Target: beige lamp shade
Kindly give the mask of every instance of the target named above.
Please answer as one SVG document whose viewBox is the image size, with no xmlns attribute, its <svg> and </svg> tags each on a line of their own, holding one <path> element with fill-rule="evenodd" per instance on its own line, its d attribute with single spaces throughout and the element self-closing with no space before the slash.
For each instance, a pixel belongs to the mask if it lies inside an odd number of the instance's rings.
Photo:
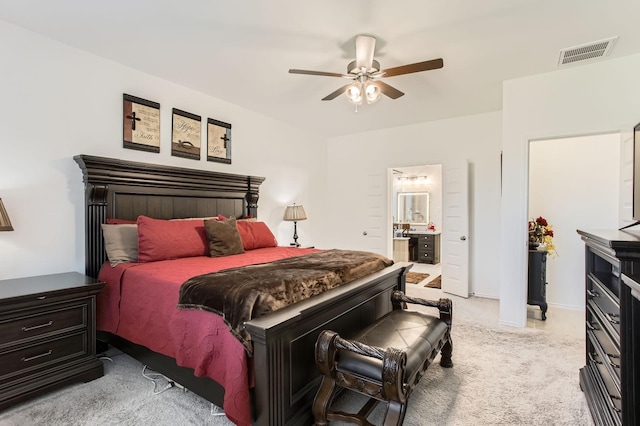
<svg viewBox="0 0 640 426">
<path fill-rule="evenodd" d="M 307 219 L 306 213 L 302 205 L 292 204 L 294 205 L 287 206 L 284 213 L 284 221 L 301 221 Z"/>
<path fill-rule="evenodd" d="M 14 230 L 11 224 L 9 217 L 3 204 L 2 199 L 0 199 L 0 231 L 12 231 Z"/>
</svg>

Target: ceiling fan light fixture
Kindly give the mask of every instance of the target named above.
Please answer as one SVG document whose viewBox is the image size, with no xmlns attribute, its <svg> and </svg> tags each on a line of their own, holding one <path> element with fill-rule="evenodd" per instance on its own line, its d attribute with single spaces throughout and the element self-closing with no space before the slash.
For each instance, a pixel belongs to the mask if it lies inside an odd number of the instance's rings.
<svg viewBox="0 0 640 426">
<path fill-rule="evenodd" d="M 368 104 L 371 104 L 377 102 L 381 97 L 381 91 L 379 87 L 373 82 L 370 81 L 365 84 L 365 91 L 364 89 L 366 99 Z"/>
<path fill-rule="evenodd" d="M 349 101 L 357 105 L 362 104 L 363 98 L 363 90 L 361 82 L 356 82 L 348 87 L 346 90 L 346 95 Z"/>
<path fill-rule="evenodd" d="M 322 102 L 332 100 L 344 93 L 350 102 L 356 105 L 362 105 L 365 100 L 369 104 L 377 102 L 383 94 L 392 99 L 397 99 L 405 94 L 380 79 L 438 69 L 444 66 L 443 58 L 439 58 L 385 69 L 381 69 L 380 63 L 374 59 L 376 37 L 359 34 L 356 38 L 356 60 L 349 62 L 346 75 L 333 72 L 317 71 L 294 69 L 289 69 L 289 73 L 346 78 L 353 81 L 353 83 L 342 86 L 323 98 Z"/>
</svg>

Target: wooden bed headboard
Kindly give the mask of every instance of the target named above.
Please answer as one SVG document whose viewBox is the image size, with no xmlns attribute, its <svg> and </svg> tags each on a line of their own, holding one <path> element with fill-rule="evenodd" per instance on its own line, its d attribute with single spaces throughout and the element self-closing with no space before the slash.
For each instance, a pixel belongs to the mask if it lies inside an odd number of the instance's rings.
<svg viewBox="0 0 640 426">
<path fill-rule="evenodd" d="M 265 178 L 256 176 L 240 175 L 143 163 L 86 155 L 78 155 L 74 157 L 83 173 L 83 180 L 85 184 L 85 273 L 95 278 L 106 259 L 101 226 L 109 218 L 136 220 L 139 215 L 162 219 L 215 216 L 219 214 L 229 217 L 257 217 L 259 188 Z"/>
</svg>

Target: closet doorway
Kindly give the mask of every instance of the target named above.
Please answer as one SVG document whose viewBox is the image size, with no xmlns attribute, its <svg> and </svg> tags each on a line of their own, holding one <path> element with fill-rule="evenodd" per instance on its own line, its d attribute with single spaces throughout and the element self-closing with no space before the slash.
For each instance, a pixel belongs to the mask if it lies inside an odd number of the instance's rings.
<svg viewBox="0 0 640 426">
<path fill-rule="evenodd" d="M 584 243 L 576 232 L 577 229 L 616 229 L 620 227 L 620 221 L 624 216 L 625 205 L 630 206 L 632 167 L 624 168 L 625 163 L 631 164 L 631 157 L 625 160 L 624 138 L 618 133 L 530 141 L 529 146 L 529 183 L 528 214 L 530 221 L 542 216 L 553 228 L 552 242 L 558 255 L 547 255 L 546 268 L 546 301 L 550 306 L 549 310 L 552 315 L 554 305 L 562 308 L 580 310 L 584 309 Z M 528 306 L 527 313 L 529 320 L 538 320 L 542 317 L 538 306 Z"/>
</svg>

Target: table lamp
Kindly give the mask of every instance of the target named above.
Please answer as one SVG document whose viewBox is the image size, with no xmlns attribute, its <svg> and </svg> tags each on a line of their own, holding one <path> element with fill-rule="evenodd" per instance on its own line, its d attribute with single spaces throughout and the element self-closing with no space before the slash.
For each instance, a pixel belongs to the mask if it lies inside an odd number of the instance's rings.
<svg viewBox="0 0 640 426">
<path fill-rule="evenodd" d="M 284 221 L 294 221 L 294 232 L 293 236 L 294 242 L 290 244 L 291 246 L 300 247 L 300 245 L 297 240 L 298 240 L 297 229 L 297 221 L 307 220 L 307 217 L 305 211 L 302 205 L 298 205 L 294 204 L 286 207 L 284 214 Z"/>
</svg>

